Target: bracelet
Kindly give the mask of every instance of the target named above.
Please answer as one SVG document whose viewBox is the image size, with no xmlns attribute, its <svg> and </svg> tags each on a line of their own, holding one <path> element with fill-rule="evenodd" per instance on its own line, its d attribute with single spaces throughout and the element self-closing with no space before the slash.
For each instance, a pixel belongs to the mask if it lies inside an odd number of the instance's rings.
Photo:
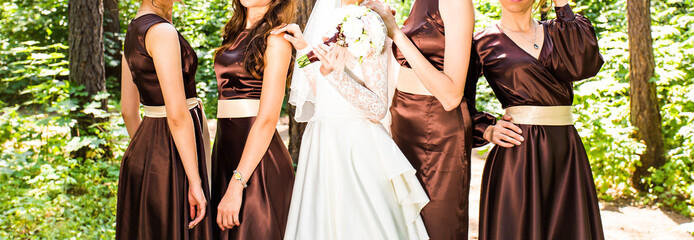
<svg viewBox="0 0 694 240">
<path fill-rule="evenodd" d="M 241 183 L 244 189 L 247 188 L 247 183 L 243 181 L 243 177 L 241 173 L 236 170 L 234 170 L 233 173 L 233 178 Z"/>
</svg>

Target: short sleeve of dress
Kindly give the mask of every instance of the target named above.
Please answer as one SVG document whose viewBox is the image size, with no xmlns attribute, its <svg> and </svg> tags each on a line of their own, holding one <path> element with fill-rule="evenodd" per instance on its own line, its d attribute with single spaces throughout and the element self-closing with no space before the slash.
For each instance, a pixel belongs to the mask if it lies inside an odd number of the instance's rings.
<svg viewBox="0 0 694 240">
<path fill-rule="evenodd" d="M 599 50 L 598 42 L 594 28 L 590 21 L 582 15 L 575 14 L 568 4 L 564 6 L 555 8 L 557 18 L 546 22 L 547 28 L 547 33 L 553 41 L 555 54 L 551 63 L 557 75 L 558 79 L 566 81 L 577 81 L 589 78 L 595 76 L 600 69 L 604 62 Z"/>
</svg>

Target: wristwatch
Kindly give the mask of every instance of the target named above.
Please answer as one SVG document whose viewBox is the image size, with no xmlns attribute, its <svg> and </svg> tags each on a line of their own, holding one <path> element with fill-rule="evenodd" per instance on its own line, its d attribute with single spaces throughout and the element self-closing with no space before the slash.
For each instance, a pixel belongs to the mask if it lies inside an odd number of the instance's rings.
<svg viewBox="0 0 694 240">
<path fill-rule="evenodd" d="M 233 178 L 241 183 L 244 189 L 247 188 L 247 184 L 243 179 L 243 177 L 241 173 L 236 170 L 234 170 L 233 173 Z"/>
</svg>

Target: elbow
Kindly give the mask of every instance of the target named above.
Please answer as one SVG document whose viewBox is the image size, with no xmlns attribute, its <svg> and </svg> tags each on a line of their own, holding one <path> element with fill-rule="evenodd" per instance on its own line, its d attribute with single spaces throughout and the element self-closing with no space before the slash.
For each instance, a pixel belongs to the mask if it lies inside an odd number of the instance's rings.
<svg viewBox="0 0 694 240">
<path fill-rule="evenodd" d="M 463 94 L 461 93 L 462 94 L 457 94 L 454 96 L 448 96 L 443 98 L 439 100 L 441 103 L 445 111 L 451 111 L 459 107 L 461 103 L 463 98 Z"/>
<path fill-rule="evenodd" d="M 387 104 L 383 103 L 382 103 L 377 106 L 377 108 L 378 110 L 372 113 L 371 120 L 373 120 L 375 122 L 382 121 L 380 120 L 384 119 L 387 113 L 388 109 Z"/>
<path fill-rule="evenodd" d="M 122 107 L 120 112 L 122 117 L 126 122 L 132 119 L 139 118 L 139 109 L 130 109 L 123 107 Z"/>
<path fill-rule="evenodd" d="M 178 128 L 183 127 L 187 124 L 191 124 L 192 123 L 192 119 L 189 112 L 185 111 L 187 112 L 176 112 L 168 113 L 167 116 L 167 121 L 170 128 Z"/>
<path fill-rule="evenodd" d="M 375 115 L 376 119 L 374 120 L 380 121 L 384 119 L 386 115 L 387 111 L 384 111 L 377 113 L 376 117 Z"/>
<path fill-rule="evenodd" d="M 260 115 L 256 117 L 256 119 L 253 124 L 254 128 L 256 126 L 262 129 L 275 129 L 277 124 L 279 120 L 279 116 L 274 116 Z"/>
</svg>

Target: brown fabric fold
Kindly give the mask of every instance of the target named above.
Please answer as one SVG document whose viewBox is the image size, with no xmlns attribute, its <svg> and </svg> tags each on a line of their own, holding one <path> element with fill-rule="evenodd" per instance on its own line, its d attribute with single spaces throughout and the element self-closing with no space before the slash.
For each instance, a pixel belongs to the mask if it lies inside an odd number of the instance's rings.
<svg viewBox="0 0 694 240">
<path fill-rule="evenodd" d="M 445 111 L 441 103 L 432 96 L 412 94 L 396 91 L 390 111 L 392 115 L 392 132 L 395 142 L 417 171 L 417 176 L 430 198 L 430 202 L 425 206 L 421 213 L 426 227 L 431 239 L 467 239 L 468 227 L 468 199 L 470 180 L 471 124 L 466 104 L 461 104 L 461 107 L 451 111 Z"/>
</svg>

